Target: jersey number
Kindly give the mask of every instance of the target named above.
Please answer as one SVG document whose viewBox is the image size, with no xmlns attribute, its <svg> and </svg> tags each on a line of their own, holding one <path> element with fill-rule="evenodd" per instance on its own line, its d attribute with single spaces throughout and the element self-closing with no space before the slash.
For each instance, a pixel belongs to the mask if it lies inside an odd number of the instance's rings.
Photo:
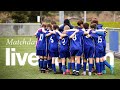
<svg viewBox="0 0 120 90">
<path fill-rule="evenodd" d="M 62 44 L 65 45 L 65 39 L 63 37 L 62 42 Z"/>
<path fill-rule="evenodd" d="M 76 35 L 75 33 L 73 40 L 75 41 L 77 38 L 76 39 Z"/>
<path fill-rule="evenodd" d="M 54 41 L 51 36 L 50 39 L 52 44 Z"/>
<path fill-rule="evenodd" d="M 98 43 L 102 43 L 102 39 L 101 36 L 98 36 Z"/>
<path fill-rule="evenodd" d="M 40 34 L 39 42 L 40 40 L 41 42 L 43 38 L 43 34 Z"/>
</svg>

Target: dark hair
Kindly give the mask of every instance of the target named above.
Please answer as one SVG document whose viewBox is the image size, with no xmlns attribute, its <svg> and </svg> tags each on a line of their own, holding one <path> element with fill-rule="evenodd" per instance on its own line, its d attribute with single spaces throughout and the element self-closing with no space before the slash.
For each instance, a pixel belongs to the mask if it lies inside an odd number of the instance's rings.
<svg viewBox="0 0 120 90">
<path fill-rule="evenodd" d="M 59 26 L 55 24 L 53 26 L 53 30 L 54 30 L 58 29 L 59 31 Z"/>
<path fill-rule="evenodd" d="M 94 18 L 91 22 L 91 24 L 94 23 L 98 24 L 98 22 L 97 18 Z"/>
<path fill-rule="evenodd" d="M 95 23 L 93 23 L 89 26 L 92 28 L 96 29 L 97 28 L 97 24 Z"/>
<path fill-rule="evenodd" d="M 50 27 L 52 30 L 52 25 L 51 24 L 47 24 L 47 27 Z"/>
<path fill-rule="evenodd" d="M 46 24 L 42 24 L 42 27 L 46 27 Z"/>
<path fill-rule="evenodd" d="M 57 24 L 56 23 L 55 21 L 51 21 L 52 26 L 53 24 Z"/>
<path fill-rule="evenodd" d="M 89 24 L 87 23 L 83 23 L 83 27 L 86 29 L 90 28 L 89 27 Z"/>
<path fill-rule="evenodd" d="M 65 25 L 69 25 L 70 23 L 69 19 L 65 19 L 64 22 Z"/>
<path fill-rule="evenodd" d="M 77 23 L 78 27 L 79 26 L 84 23 L 83 22 L 82 19 L 81 21 L 80 19 Z"/>
</svg>

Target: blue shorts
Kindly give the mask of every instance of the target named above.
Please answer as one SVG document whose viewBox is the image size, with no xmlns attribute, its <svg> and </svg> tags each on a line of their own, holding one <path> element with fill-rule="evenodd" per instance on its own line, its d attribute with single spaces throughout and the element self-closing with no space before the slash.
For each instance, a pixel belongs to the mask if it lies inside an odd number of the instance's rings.
<svg viewBox="0 0 120 90">
<path fill-rule="evenodd" d="M 47 50 L 36 50 L 36 55 L 41 56 L 47 56 L 46 51 Z"/>
<path fill-rule="evenodd" d="M 59 57 L 59 52 L 49 52 L 50 57 Z"/>
<path fill-rule="evenodd" d="M 70 56 L 70 52 L 68 51 L 63 51 L 65 52 L 60 52 L 60 58 L 69 58 Z"/>
<path fill-rule="evenodd" d="M 70 56 L 81 56 L 82 54 L 82 50 L 74 50 L 70 51 Z"/>
<path fill-rule="evenodd" d="M 104 47 L 103 56 L 107 55 L 106 54 L 106 46 L 102 46 Z"/>
<path fill-rule="evenodd" d="M 95 58 L 99 58 L 103 57 L 103 51 L 95 50 Z"/>
<path fill-rule="evenodd" d="M 94 47 L 85 47 L 84 50 L 84 55 L 86 59 L 89 58 L 94 58 Z"/>
</svg>

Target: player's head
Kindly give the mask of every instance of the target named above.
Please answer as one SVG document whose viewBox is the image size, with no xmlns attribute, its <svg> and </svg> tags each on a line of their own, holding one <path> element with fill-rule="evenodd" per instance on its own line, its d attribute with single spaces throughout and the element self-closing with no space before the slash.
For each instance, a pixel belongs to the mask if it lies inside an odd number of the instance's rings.
<svg viewBox="0 0 120 90">
<path fill-rule="evenodd" d="M 67 25 L 64 26 L 64 31 L 69 30 L 71 28 Z"/>
<path fill-rule="evenodd" d="M 64 25 L 69 25 L 70 23 L 69 19 L 65 19 L 64 21 Z"/>
<path fill-rule="evenodd" d="M 93 18 L 91 22 L 91 24 L 94 23 L 98 24 L 98 19 L 97 18 Z"/>
<path fill-rule="evenodd" d="M 53 30 L 59 30 L 59 26 L 56 24 L 53 25 Z"/>
<path fill-rule="evenodd" d="M 82 28 L 83 28 L 83 20 L 79 20 L 77 23 L 78 26 Z"/>
<path fill-rule="evenodd" d="M 89 29 L 89 24 L 87 23 L 83 23 L 83 28 L 85 29 Z"/>
<path fill-rule="evenodd" d="M 47 28 L 48 30 L 52 30 L 52 25 L 51 24 L 47 24 Z"/>
<path fill-rule="evenodd" d="M 92 23 L 90 26 L 90 28 L 94 30 L 95 29 L 97 29 L 97 24 L 96 23 Z"/>
<path fill-rule="evenodd" d="M 52 26 L 53 25 L 57 23 L 55 21 L 51 21 Z"/>
<path fill-rule="evenodd" d="M 42 26 L 45 30 L 47 27 L 48 26 L 44 23 L 43 22 Z"/>
</svg>

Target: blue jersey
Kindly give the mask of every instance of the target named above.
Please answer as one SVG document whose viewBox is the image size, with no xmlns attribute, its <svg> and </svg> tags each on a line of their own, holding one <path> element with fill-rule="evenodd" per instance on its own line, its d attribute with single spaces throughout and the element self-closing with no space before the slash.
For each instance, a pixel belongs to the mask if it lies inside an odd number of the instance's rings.
<svg viewBox="0 0 120 90">
<path fill-rule="evenodd" d="M 103 51 L 104 47 L 103 49 L 103 41 L 102 36 L 99 35 L 95 33 L 93 33 L 89 34 L 93 37 L 95 45 L 95 49 L 101 51 Z"/>
<path fill-rule="evenodd" d="M 38 40 L 37 47 L 36 45 L 37 50 L 46 50 L 46 38 L 45 33 L 41 32 L 43 31 L 38 31 L 36 35 L 36 36 L 38 39 Z"/>
<path fill-rule="evenodd" d="M 60 49 L 59 47 L 60 52 L 69 51 L 69 37 L 67 36 L 63 37 L 65 38 L 60 39 Z"/>
<path fill-rule="evenodd" d="M 102 24 L 98 24 L 97 27 L 97 29 L 102 29 L 103 25 Z"/>
<path fill-rule="evenodd" d="M 72 37 L 70 40 L 70 51 L 75 50 L 80 50 L 82 47 L 81 37 L 83 36 L 84 32 L 82 31 L 80 31 L 76 33 L 73 39 Z M 74 32 L 75 31 L 71 31 L 67 32 L 68 37 L 70 37 Z"/>
<path fill-rule="evenodd" d="M 90 37 L 90 38 L 85 35 L 83 36 L 84 42 L 84 47 L 91 47 L 92 46 L 93 48 L 94 44 L 93 38 Z M 90 30 L 89 34 L 93 33 L 91 32 Z"/>
<path fill-rule="evenodd" d="M 57 32 L 56 34 L 51 34 L 49 41 L 49 48 L 48 48 L 50 52 L 58 52 L 58 42 L 59 40 Z"/>
</svg>

